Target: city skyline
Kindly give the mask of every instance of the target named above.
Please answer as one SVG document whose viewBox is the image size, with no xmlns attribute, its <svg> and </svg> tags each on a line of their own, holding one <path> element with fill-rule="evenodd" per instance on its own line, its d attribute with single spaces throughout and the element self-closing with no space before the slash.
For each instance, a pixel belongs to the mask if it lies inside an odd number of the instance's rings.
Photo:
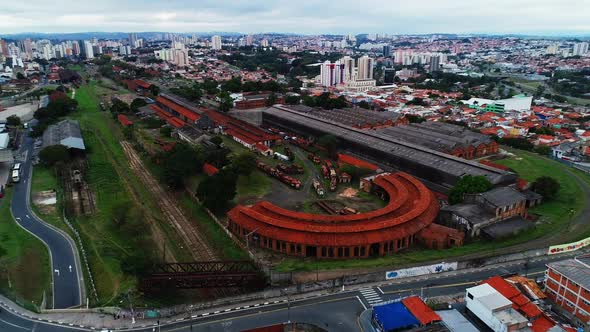
<svg viewBox="0 0 590 332">
<path fill-rule="evenodd" d="M 360 7 L 357 1 L 345 0 L 335 3 L 324 3 L 276 1 L 272 3 L 260 0 L 252 1 L 200 1 L 198 6 L 182 0 L 166 2 L 156 1 L 135 1 L 118 2 L 110 0 L 99 3 L 84 1 L 73 3 L 60 0 L 51 4 L 40 1 L 29 1 L 5 6 L 0 18 L 0 32 L 7 34 L 31 32 L 70 33 L 94 31 L 107 32 L 127 32 L 162 31 L 182 33 L 220 31 L 237 31 L 245 33 L 288 32 L 303 34 L 322 34 L 377 33 L 412 34 L 446 33 L 469 34 L 477 33 L 498 34 L 563 35 L 589 35 L 590 25 L 584 18 L 584 13 L 590 10 L 590 4 L 582 0 L 568 0 L 564 2 L 521 0 L 516 3 L 506 0 L 485 0 L 444 3 L 428 0 L 417 3 L 405 3 L 377 0 L 364 1 Z"/>
</svg>

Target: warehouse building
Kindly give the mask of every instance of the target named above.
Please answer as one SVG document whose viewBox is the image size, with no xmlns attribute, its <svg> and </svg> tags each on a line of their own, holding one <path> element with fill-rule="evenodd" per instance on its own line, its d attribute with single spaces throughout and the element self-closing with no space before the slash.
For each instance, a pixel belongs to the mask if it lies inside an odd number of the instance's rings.
<svg viewBox="0 0 590 332">
<path fill-rule="evenodd" d="M 441 237 L 432 237 L 423 231 L 430 229 L 439 211 L 439 205 L 434 194 L 419 181 L 408 174 L 399 172 L 394 174 L 386 173 L 376 176 L 371 181 L 390 202 L 383 208 L 368 212 L 349 215 L 335 215 L 311 214 L 286 210 L 266 201 L 250 206 L 239 205 L 228 212 L 229 228 L 237 237 L 249 242 L 250 246 L 271 250 L 293 256 L 324 258 L 362 258 L 392 254 L 421 242 L 427 246 L 438 248 L 461 245 L 464 237 L 453 229 L 438 225 L 434 231 Z"/>
<path fill-rule="evenodd" d="M 331 121 L 356 128 L 361 129 L 371 129 L 391 127 L 395 126 L 408 124 L 409 122 L 407 118 L 401 114 L 392 112 L 381 112 L 359 108 L 330 109 L 314 108 L 303 105 L 297 105 L 289 107 L 292 109 L 304 113 L 309 113 L 319 118 Z"/>
<path fill-rule="evenodd" d="M 301 112 L 287 106 L 277 105 L 263 110 L 263 126 L 283 128 L 287 131 L 294 132 L 302 135 L 319 137 L 328 134 L 336 137 L 342 142 L 341 146 L 355 155 L 371 160 L 377 160 L 385 166 L 409 173 L 420 178 L 450 189 L 463 175 L 484 176 L 494 185 L 509 184 L 514 183 L 517 178 L 515 174 L 507 171 L 501 170 L 457 157 L 371 130 L 363 130 L 319 117 L 312 112 Z"/>
<path fill-rule="evenodd" d="M 480 133 L 474 132 L 464 127 L 442 122 L 427 121 L 422 123 L 396 127 L 386 128 L 378 130 L 379 133 L 395 138 L 431 149 L 458 157 L 468 159 L 477 158 L 497 153 L 499 148 L 498 144 L 488 136 Z"/>
</svg>

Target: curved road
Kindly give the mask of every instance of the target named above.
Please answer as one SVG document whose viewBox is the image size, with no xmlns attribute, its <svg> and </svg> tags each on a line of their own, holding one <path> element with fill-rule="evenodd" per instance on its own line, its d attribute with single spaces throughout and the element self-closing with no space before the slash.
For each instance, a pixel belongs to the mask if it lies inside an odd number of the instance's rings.
<svg viewBox="0 0 590 332">
<path fill-rule="evenodd" d="M 14 185 L 13 195 L 11 203 L 11 211 L 14 218 L 20 226 L 39 239 L 48 247 L 51 259 L 53 292 L 53 302 L 46 305 L 55 309 L 75 307 L 82 304 L 82 291 L 83 281 L 81 277 L 80 269 L 76 246 L 68 235 L 41 220 L 32 212 L 30 204 L 30 192 L 32 169 L 33 139 L 25 134 L 17 159 L 22 162 L 21 169 L 21 182 Z"/>
</svg>

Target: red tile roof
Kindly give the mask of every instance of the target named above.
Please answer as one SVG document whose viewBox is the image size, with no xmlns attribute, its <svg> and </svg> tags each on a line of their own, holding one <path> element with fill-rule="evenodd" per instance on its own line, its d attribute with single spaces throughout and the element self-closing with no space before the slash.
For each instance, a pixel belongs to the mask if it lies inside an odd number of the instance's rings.
<svg viewBox="0 0 590 332">
<path fill-rule="evenodd" d="M 146 82 L 142 80 L 137 79 L 133 81 L 135 82 L 135 84 L 140 87 L 144 89 L 147 89 L 151 87 L 151 84 Z"/>
<path fill-rule="evenodd" d="M 133 122 L 128 119 L 124 114 L 119 114 L 118 117 L 118 119 L 122 126 L 126 127 L 129 126 L 133 125 Z"/>
<path fill-rule="evenodd" d="M 202 168 L 204 173 L 208 175 L 208 176 L 212 176 L 218 173 L 220 171 L 216 167 L 208 163 L 205 163 Z"/>
<path fill-rule="evenodd" d="M 183 116 L 192 121 L 197 121 L 200 117 L 200 115 L 180 105 L 169 99 L 159 95 L 155 101 L 167 107 Z"/>
<path fill-rule="evenodd" d="M 402 303 L 419 322 L 423 325 L 427 325 L 432 323 L 441 321 L 441 317 L 437 314 L 431 309 L 417 296 L 412 296 L 414 297 L 409 297 L 402 300 Z"/>
</svg>

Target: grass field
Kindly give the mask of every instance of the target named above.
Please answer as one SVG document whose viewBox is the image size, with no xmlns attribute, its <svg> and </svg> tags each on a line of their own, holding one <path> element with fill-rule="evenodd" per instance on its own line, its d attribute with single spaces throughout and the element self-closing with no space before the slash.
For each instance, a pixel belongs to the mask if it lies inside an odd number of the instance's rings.
<svg viewBox="0 0 590 332">
<path fill-rule="evenodd" d="M 573 177 L 563 171 L 565 169 L 572 169 L 567 166 L 558 162 L 524 151 L 517 151 L 517 155 L 512 158 L 496 161 L 499 163 L 509 167 L 518 173 L 520 177 L 530 182 L 541 176 L 550 176 L 554 178 L 559 182 L 561 186 L 557 196 L 554 200 L 545 202 L 529 211 L 540 215 L 546 223 L 538 227 L 536 231 L 544 234 L 550 232 L 561 231 L 568 227 L 570 216 L 568 212 L 572 209 L 579 212 L 589 200 L 575 181 Z M 580 176 L 590 181 L 590 177 L 580 172 Z"/>
<path fill-rule="evenodd" d="M 48 251 L 45 245 L 36 238 L 18 226 L 12 218 L 9 202 L 12 196 L 11 190 L 7 190 L 6 197 L 0 200 L 0 247 L 6 251 L 5 255 L 0 256 L 0 290 L 7 296 L 27 308 L 35 310 L 42 304 L 44 291 L 48 302 L 51 298 L 51 270 Z"/>
<path fill-rule="evenodd" d="M 109 92 L 102 88 L 97 91 L 95 82 L 91 82 L 76 91 L 76 99 L 79 104 L 80 111 L 71 117 L 80 121 L 87 150 L 87 159 L 90 166 L 85 177 L 96 196 L 98 212 L 89 217 L 78 217 L 75 223 L 82 236 L 98 291 L 101 305 L 113 304 L 115 298 L 127 289 L 136 285 L 135 277 L 122 272 L 121 266 L 126 258 L 144 254 L 148 254 L 132 244 L 130 238 L 134 234 L 127 234 L 114 224 L 113 215 L 115 209 L 123 204 L 128 205 L 131 210 L 138 211 L 143 208 L 134 204 L 130 194 L 119 174 L 124 174 L 129 180 L 137 194 L 142 198 L 148 195 L 138 180 L 133 176 L 119 141 L 123 138 L 120 129 L 113 120 L 110 113 L 100 111 L 98 105 L 98 94 Z M 144 229 L 136 229 L 138 235 L 146 235 L 145 230 L 149 228 L 145 225 Z M 149 204 L 147 197 L 144 201 Z M 155 244 L 150 247 L 155 248 Z"/>
<path fill-rule="evenodd" d="M 199 224 L 200 229 L 204 231 L 204 233 L 216 252 L 221 253 L 223 259 L 230 260 L 239 260 L 248 259 L 248 255 L 232 241 L 218 225 L 206 212 L 202 206 L 194 201 L 188 194 L 184 194 L 179 203 L 188 214 L 192 220 L 196 220 Z"/>
<path fill-rule="evenodd" d="M 461 247 L 442 250 L 436 250 L 416 248 L 404 253 L 386 257 L 361 260 L 337 260 L 316 262 L 302 259 L 288 258 L 277 266 L 277 270 L 285 272 L 290 271 L 306 271 L 355 268 L 371 268 L 401 265 L 438 260 L 445 260 L 464 255 L 478 253 L 492 252 L 500 248 L 526 242 L 552 233 L 561 232 L 567 233 L 570 218 L 568 212 L 572 208 L 578 213 L 589 200 L 583 193 L 581 189 L 575 182 L 571 176 L 564 172 L 565 169 L 572 170 L 567 166 L 532 153 L 518 150 L 514 152 L 518 154 L 513 158 L 496 161 L 513 169 L 524 179 L 533 181 L 540 176 L 547 175 L 555 178 L 561 183 L 561 189 L 555 200 L 531 209 L 531 212 L 541 216 L 542 224 L 531 230 L 508 239 L 492 242 L 481 240 L 469 243 Z M 579 172 L 580 176 L 590 184 L 590 176 Z M 576 238 L 585 238 L 586 234 L 578 234 Z"/>
</svg>

